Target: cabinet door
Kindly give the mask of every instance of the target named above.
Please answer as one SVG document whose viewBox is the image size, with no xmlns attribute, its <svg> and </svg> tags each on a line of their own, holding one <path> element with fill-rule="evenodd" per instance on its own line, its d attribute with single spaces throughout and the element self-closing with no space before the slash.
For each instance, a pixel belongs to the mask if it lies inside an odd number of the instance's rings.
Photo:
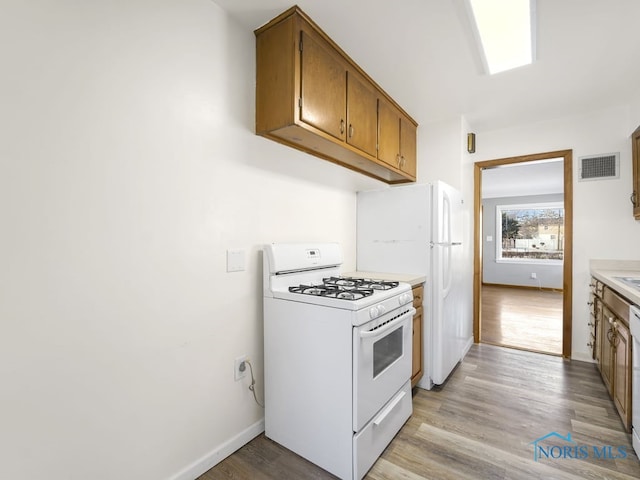
<svg viewBox="0 0 640 480">
<path fill-rule="evenodd" d="M 614 333 L 613 324 L 615 317 L 613 313 L 605 306 L 603 306 L 603 318 L 601 331 L 605 334 L 602 339 L 602 348 L 600 360 L 601 362 L 601 374 L 606 387 L 610 394 L 612 394 L 613 370 L 614 353 L 613 352 Z"/>
<path fill-rule="evenodd" d="M 331 46 L 318 36 L 304 30 L 301 34 L 301 73 L 300 77 L 301 91 L 300 120 L 332 136 L 341 140 L 345 139 L 346 124 L 345 120 L 346 110 L 346 65 Z"/>
<path fill-rule="evenodd" d="M 378 159 L 396 168 L 399 168 L 400 158 L 400 120 L 399 113 L 396 108 L 381 97 L 378 101 Z"/>
<path fill-rule="evenodd" d="M 631 370 L 632 366 L 631 361 L 631 351 L 629 329 L 618 320 L 615 329 L 616 333 L 614 340 L 613 381 L 613 400 L 627 431 L 630 431 L 631 417 Z"/>
<path fill-rule="evenodd" d="M 400 166 L 401 170 L 412 176 L 416 177 L 417 149 L 417 133 L 416 126 L 403 116 L 400 116 L 400 151 L 401 161 Z"/>
<path fill-rule="evenodd" d="M 633 173 L 633 190 L 632 194 L 633 208 L 633 215 L 636 220 L 640 220 L 640 127 L 632 134 L 632 151 Z"/>
<path fill-rule="evenodd" d="M 359 75 L 353 71 L 349 71 L 347 75 L 347 143 L 374 157 L 376 156 L 377 131 L 377 93 L 373 86 Z"/>
</svg>

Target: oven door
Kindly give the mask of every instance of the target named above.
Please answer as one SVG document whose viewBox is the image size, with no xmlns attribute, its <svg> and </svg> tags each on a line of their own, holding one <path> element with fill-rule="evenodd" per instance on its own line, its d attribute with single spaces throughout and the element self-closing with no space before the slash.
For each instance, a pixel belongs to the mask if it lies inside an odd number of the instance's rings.
<svg viewBox="0 0 640 480">
<path fill-rule="evenodd" d="M 353 328 L 353 432 L 359 432 L 365 425 L 401 388 L 411 376 L 412 362 L 412 319 L 416 309 L 408 305 L 387 314 L 363 325 Z"/>
</svg>

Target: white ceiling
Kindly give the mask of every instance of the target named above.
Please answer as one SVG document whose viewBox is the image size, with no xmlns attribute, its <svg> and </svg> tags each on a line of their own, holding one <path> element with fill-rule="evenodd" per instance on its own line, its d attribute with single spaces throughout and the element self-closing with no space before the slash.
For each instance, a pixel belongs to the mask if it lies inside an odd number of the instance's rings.
<svg viewBox="0 0 640 480">
<path fill-rule="evenodd" d="M 564 189 L 564 162 L 561 158 L 554 160 L 546 160 L 538 162 L 529 162 L 522 164 L 512 164 L 494 168 L 482 170 L 482 198 L 494 198 L 563 193 Z"/>
<path fill-rule="evenodd" d="M 567 116 L 610 106 L 628 104 L 631 97 L 640 94 L 640 28 L 640 0 L 537 0 L 537 61 L 532 65 L 490 76 L 483 73 L 463 0 L 298 0 L 297 4 L 421 125 L 464 116 L 476 132 Z M 292 5 L 292 0 L 213 0 L 251 32 Z"/>
</svg>

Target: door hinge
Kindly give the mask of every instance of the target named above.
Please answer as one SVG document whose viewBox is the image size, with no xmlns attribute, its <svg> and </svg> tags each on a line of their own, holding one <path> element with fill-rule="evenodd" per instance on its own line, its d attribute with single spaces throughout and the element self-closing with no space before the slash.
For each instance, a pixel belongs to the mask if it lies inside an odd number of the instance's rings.
<svg viewBox="0 0 640 480">
<path fill-rule="evenodd" d="M 299 51 L 302 52 L 303 50 L 303 44 L 302 39 L 300 39 L 299 44 Z"/>
<path fill-rule="evenodd" d="M 302 108 L 302 98 L 300 97 L 298 102 L 299 106 L 299 108 Z"/>
</svg>

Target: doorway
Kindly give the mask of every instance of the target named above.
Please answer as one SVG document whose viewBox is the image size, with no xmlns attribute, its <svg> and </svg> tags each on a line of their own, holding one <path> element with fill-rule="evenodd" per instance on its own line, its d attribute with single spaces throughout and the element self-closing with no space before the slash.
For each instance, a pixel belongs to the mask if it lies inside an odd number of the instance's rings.
<svg viewBox="0 0 640 480">
<path fill-rule="evenodd" d="M 561 307 L 561 325 L 557 325 L 561 335 L 557 351 L 548 353 L 560 354 L 567 359 L 571 354 L 572 306 L 572 156 L 572 150 L 559 151 L 479 162 L 474 164 L 475 197 L 474 210 L 474 341 L 478 343 L 482 342 L 493 343 L 487 326 L 484 331 L 487 338 L 483 339 L 483 316 L 482 311 L 483 299 L 490 295 L 505 294 L 505 290 L 495 287 L 504 287 L 499 280 L 496 285 L 484 285 L 484 262 L 493 263 L 530 263 L 527 267 L 534 271 L 529 274 L 531 282 L 540 288 L 527 288 L 527 283 L 514 287 L 520 290 L 517 295 L 512 296 L 511 305 L 521 310 L 520 316 L 527 316 L 521 313 L 527 302 L 540 303 L 542 299 L 527 299 L 522 296 L 526 293 L 546 295 L 551 298 L 555 289 L 555 300 L 549 300 L 551 310 Z M 563 230 L 554 233 L 561 233 L 560 237 L 551 235 L 544 236 L 542 232 L 506 239 L 504 234 L 499 238 L 501 232 L 499 223 L 509 217 L 504 214 L 521 206 L 515 205 L 498 205 L 503 211 L 494 205 L 485 212 L 482 206 L 483 172 L 510 166 L 529 166 L 553 161 L 555 159 L 561 164 L 563 191 L 560 197 L 563 209 Z M 552 260 L 545 262 L 540 259 L 553 259 L 553 241 L 557 247 L 560 241 L 561 237 L 562 247 L 562 262 L 556 262 L 558 274 L 555 287 L 543 287 L 536 275 L 535 271 L 547 267 L 531 265 L 554 264 Z M 494 216 L 498 225 L 497 235 L 494 231 L 483 233 L 483 222 L 485 214 Z M 529 251 L 527 260 L 520 261 L 508 257 L 520 255 L 514 251 Z M 523 346 L 514 341 L 515 345 L 504 345 L 527 350 L 540 351 L 534 346 Z M 541 212 L 551 207 L 551 203 L 546 202 L 538 206 Z M 515 248 L 506 248 L 501 254 L 501 245 L 510 245 Z M 500 257 L 493 257 L 493 247 Z M 537 263 L 528 258 L 538 258 Z M 501 221 L 496 219 L 502 213 Z M 515 314 L 509 317 L 516 318 Z"/>
</svg>

